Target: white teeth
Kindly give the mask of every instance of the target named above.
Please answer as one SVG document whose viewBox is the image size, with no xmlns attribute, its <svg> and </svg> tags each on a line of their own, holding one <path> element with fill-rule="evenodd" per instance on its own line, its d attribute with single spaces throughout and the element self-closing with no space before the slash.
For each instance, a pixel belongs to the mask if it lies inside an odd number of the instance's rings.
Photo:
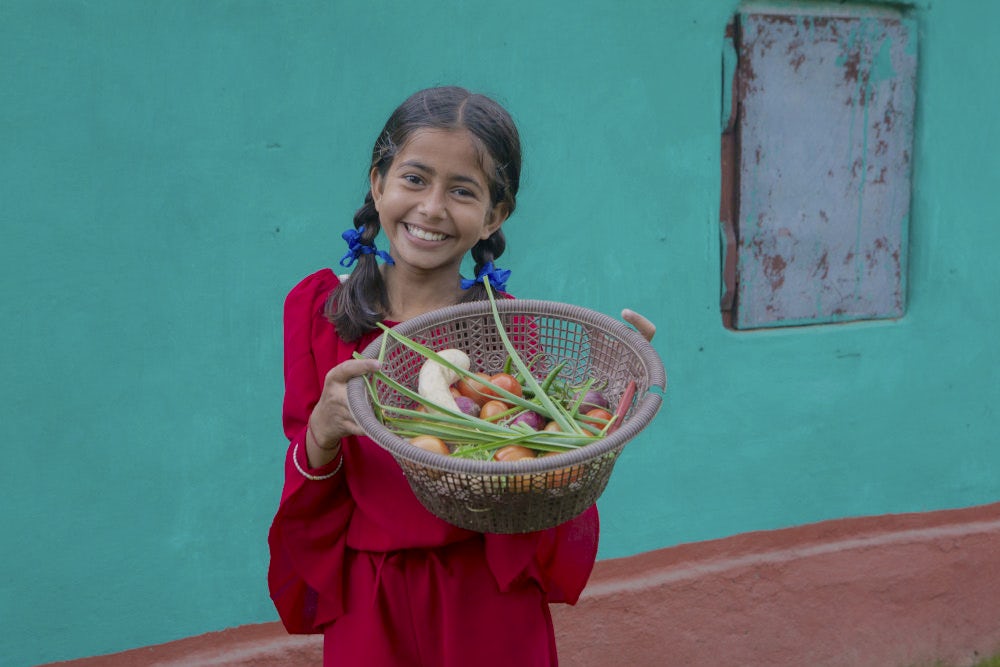
<svg viewBox="0 0 1000 667">
<path fill-rule="evenodd" d="M 448 235 L 441 233 L 433 233 L 407 224 L 407 231 L 414 236 L 421 239 L 431 241 L 440 241 L 445 239 Z"/>
</svg>

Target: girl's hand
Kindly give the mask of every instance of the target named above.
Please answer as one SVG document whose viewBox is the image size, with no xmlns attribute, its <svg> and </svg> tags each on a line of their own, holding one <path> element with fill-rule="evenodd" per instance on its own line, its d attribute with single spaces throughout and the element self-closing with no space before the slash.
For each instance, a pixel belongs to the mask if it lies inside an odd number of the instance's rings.
<svg viewBox="0 0 1000 667">
<path fill-rule="evenodd" d="M 652 322 L 636 312 L 629 309 L 624 309 L 621 314 L 621 317 L 635 328 L 648 341 L 652 340 L 656 331 L 656 327 Z"/>
<path fill-rule="evenodd" d="M 340 454 L 340 439 L 349 435 L 362 435 L 363 431 L 354 420 L 349 408 L 347 398 L 347 384 L 350 379 L 370 373 L 380 368 L 378 361 L 369 359 L 352 359 L 343 362 L 330 370 L 325 377 L 323 389 L 319 400 L 311 413 L 306 440 L 306 449 L 310 467 L 317 468 L 334 459 Z"/>
</svg>

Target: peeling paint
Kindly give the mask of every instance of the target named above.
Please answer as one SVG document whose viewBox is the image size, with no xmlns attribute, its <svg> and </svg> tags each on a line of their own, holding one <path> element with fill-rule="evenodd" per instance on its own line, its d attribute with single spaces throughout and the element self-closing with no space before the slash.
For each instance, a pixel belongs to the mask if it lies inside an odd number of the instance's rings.
<svg viewBox="0 0 1000 667">
<path fill-rule="evenodd" d="M 738 18 L 736 75 L 738 170 L 733 186 L 738 189 L 733 220 L 745 222 L 736 226 L 733 326 L 743 328 L 901 316 L 905 300 L 905 226 L 898 221 L 908 219 L 910 162 L 916 71 L 916 34 L 911 24 L 892 17 L 811 16 L 747 13 Z"/>
</svg>

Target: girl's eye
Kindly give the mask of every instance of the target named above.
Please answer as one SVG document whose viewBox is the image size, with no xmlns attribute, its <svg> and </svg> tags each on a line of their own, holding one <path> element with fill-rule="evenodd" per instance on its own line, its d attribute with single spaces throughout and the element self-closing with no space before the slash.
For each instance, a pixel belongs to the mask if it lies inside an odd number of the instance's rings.
<svg viewBox="0 0 1000 667">
<path fill-rule="evenodd" d="M 479 201 L 482 195 L 480 190 L 461 186 L 455 186 L 452 191 L 455 195 L 464 199 Z"/>
<path fill-rule="evenodd" d="M 414 185 L 419 185 L 423 183 L 421 177 L 415 174 L 403 174 L 403 179 L 407 182 Z"/>
</svg>

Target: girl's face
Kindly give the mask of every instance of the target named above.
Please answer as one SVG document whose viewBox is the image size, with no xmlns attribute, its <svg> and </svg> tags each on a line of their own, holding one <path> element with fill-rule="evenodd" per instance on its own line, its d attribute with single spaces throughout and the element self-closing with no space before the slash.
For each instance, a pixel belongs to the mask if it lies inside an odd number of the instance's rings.
<svg viewBox="0 0 1000 667">
<path fill-rule="evenodd" d="M 475 243 L 488 237 L 502 225 L 507 214 L 503 205 L 493 206 L 490 200 L 489 182 L 482 169 L 473 136 L 466 130 L 421 129 L 414 132 L 398 153 L 384 176 L 374 168 L 371 173 L 371 190 L 382 228 L 389 240 L 396 265 L 422 271 L 446 271 L 458 274 L 462 259 Z"/>
</svg>

